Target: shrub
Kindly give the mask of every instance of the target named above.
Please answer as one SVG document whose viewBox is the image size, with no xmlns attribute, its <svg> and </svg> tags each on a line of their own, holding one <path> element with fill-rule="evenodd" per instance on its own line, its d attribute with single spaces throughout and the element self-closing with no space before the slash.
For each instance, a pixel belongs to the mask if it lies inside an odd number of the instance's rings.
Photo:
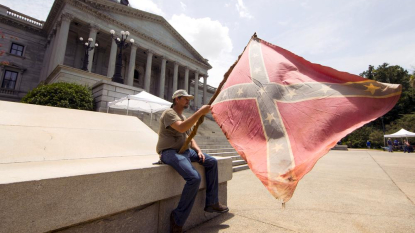
<svg viewBox="0 0 415 233">
<path fill-rule="evenodd" d="M 92 92 L 89 87 L 77 84 L 71 83 L 62 83 L 56 83 L 45 85 L 41 85 L 29 92 L 21 101 L 22 103 L 26 103 L 39 105 L 59 107 L 65 108 L 85 110 L 93 110 L 93 99 Z"/>
</svg>

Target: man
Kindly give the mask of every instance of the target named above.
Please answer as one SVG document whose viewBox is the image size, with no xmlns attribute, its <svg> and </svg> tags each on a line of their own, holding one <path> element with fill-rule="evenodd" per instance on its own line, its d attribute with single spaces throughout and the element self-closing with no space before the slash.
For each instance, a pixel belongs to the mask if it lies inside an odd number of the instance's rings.
<svg viewBox="0 0 415 233">
<path fill-rule="evenodd" d="M 390 137 L 389 139 L 388 137 L 387 145 L 388 143 L 388 151 L 392 153 L 393 151 L 393 144 Z"/>
<path fill-rule="evenodd" d="M 173 167 L 186 181 L 178 206 L 172 212 L 170 218 L 170 228 L 172 232 L 181 232 L 182 228 L 192 209 L 201 180 L 201 176 L 192 165 L 191 162 L 198 162 L 205 167 L 206 179 L 206 196 L 205 211 L 212 212 L 224 213 L 229 211 L 228 207 L 220 204 L 218 198 L 218 179 L 217 160 L 209 155 L 203 153 L 196 143 L 194 139 L 191 140 L 190 147 L 182 154 L 178 154 L 178 152 L 185 142 L 187 136 L 186 132 L 195 124 L 200 117 L 210 112 L 210 105 L 204 105 L 188 119 L 182 114 L 184 109 L 188 108 L 190 100 L 194 98 L 184 90 L 177 90 L 173 95 L 173 103 L 171 108 L 163 112 L 160 119 L 159 137 L 156 150 L 159 155 L 162 162 Z"/>
</svg>

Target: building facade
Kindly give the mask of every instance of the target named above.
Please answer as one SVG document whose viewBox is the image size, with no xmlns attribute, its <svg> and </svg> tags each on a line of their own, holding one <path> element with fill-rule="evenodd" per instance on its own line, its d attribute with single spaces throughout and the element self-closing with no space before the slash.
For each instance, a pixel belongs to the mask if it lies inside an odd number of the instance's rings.
<svg viewBox="0 0 415 233">
<path fill-rule="evenodd" d="M 117 85 L 118 89 L 144 90 L 150 93 L 170 101 L 174 91 L 178 89 L 185 89 L 196 97 L 192 104 L 196 109 L 208 101 L 216 89 L 207 84 L 208 70 L 212 68 L 208 61 L 199 54 L 163 17 L 126 6 L 114 1 L 106 0 L 55 0 L 50 12 L 45 22 L 35 19 L 4 6 L 0 5 L 0 55 L 0 84 L 0 100 L 18 101 L 29 91 L 41 83 L 72 82 L 93 86 L 100 82 L 111 83 L 117 69 L 116 63 L 118 58 L 122 60 L 122 65 L 118 67 L 122 79 L 117 81 L 122 85 Z M 121 95 L 131 93 L 122 91 L 118 94 L 104 93 L 104 98 L 100 98 L 100 105 L 98 110 L 102 110 L 107 103 Z M 127 30 L 129 34 L 121 54 L 116 40 L 125 38 Z M 92 49 L 85 57 L 87 38 L 92 38 Z M 95 98 L 100 97 L 94 93 Z M 86 70 L 81 69 L 86 66 Z"/>
</svg>

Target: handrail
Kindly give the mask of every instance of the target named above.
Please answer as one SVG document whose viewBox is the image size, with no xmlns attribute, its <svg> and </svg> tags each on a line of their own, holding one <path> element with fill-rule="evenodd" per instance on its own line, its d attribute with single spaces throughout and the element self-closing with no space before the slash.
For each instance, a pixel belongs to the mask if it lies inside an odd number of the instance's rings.
<svg viewBox="0 0 415 233">
<path fill-rule="evenodd" d="M 7 9 L 7 15 L 14 17 L 27 22 L 35 25 L 39 27 L 43 27 L 44 23 L 44 21 L 41 21 L 31 17 L 23 14 L 19 12 L 9 9 Z"/>
<path fill-rule="evenodd" d="M 0 94 L 3 94 L 16 95 L 19 93 L 17 90 L 4 88 L 0 88 Z"/>
</svg>

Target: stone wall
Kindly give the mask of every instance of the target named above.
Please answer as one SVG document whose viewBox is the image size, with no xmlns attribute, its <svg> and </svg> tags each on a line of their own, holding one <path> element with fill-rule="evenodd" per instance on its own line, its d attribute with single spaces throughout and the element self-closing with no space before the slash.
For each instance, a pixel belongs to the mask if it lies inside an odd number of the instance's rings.
<svg viewBox="0 0 415 233">
<path fill-rule="evenodd" d="M 3 116 L 0 121 L 0 233 L 76 232 L 167 232 L 169 225 L 169 216 L 179 200 L 185 181 L 174 169 L 167 165 L 153 165 L 158 159 L 155 149 L 157 135 L 136 117 L 25 104 L 0 101 Z M 205 183 L 204 168 L 195 162 L 194 167 L 202 176 L 200 189 L 190 217 L 183 228 L 187 229 L 217 216 L 203 211 L 205 200 Z M 228 158 L 218 158 L 219 198 L 222 203 L 227 203 L 227 183 L 232 177 L 232 161 Z"/>
<path fill-rule="evenodd" d="M 3 81 L 5 70 L 8 70 L 18 72 L 18 78 L 14 92 L 10 92 L 0 91 L 0 100 L 7 100 L 18 101 L 29 91 L 36 87 L 39 83 L 39 79 L 45 50 L 46 38 L 37 33 L 33 33 L 29 30 L 24 30 L 18 27 L 11 26 L 0 19 L 0 45 L 1 43 L 0 51 L 4 51 L 3 55 L 0 58 L 0 62 L 6 62 L 6 64 L 0 65 L 0 88 Z M 23 56 L 18 56 L 10 53 L 12 43 L 15 43 L 24 46 Z"/>
</svg>

